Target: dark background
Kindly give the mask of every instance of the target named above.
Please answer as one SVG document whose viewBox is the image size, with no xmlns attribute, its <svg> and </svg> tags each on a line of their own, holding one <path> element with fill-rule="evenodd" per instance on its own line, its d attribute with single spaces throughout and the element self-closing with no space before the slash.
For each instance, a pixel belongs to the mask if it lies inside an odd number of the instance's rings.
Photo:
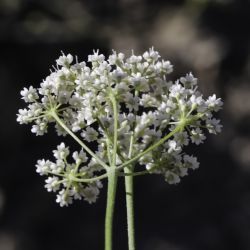
<svg viewBox="0 0 250 250">
<path fill-rule="evenodd" d="M 1 143 L 0 188 L 0 250 L 99 250 L 103 249 L 103 230 L 106 196 L 104 187 L 97 203 L 93 205 L 83 202 L 76 202 L 68 208 L 60 208 L 55 202 L 55 196 L 43 189 L 44 179 L 35 173 L 35 164 L 38 159 L 52 157 L 52 151 L 61 140 L 54 135 L 53 131 L 42 137 L 37 137 L 30 133 L 30 126 L 20 126 L 15 122 L 17 110 L 25 106 L 21 100 L 19 92 L 25 86 L 32 85 L 38 87 L 42 79 L 49 75 L 49 69 L 59 55 L 61 50 L 78 56 L 80 60 L 87 60 L 87 55 L 97 48 L 106 55 L 113 49 L 127 53 L 134 49 L 135 53 L 141 53 L 153 45 L 165 59 L 171 60 L 175 67 L 174 75 L 178 77 L 191 71 L 199 78 L 201 91 L 207 96 L 215 93 L 223 98 L 225 105 L 219 116 L 224 126 L 222 134 L 216 136 L 210 135 L 205 144 L 193 148 L 193 154 L 197 155 L 201 163 L 200 169 L 191 173 L 179 185 L 173 186 L 166 184 L 161 176 L 136 177 L 135 190 L 136 237 L 138 250 L 250 250 L 250 70 L 250 3 L 246 0 L 175 0 L 169 1 L 151 0 L 91 0 L 87 1 L 71 0 L 0 0 L 0 97 L 1 121 L 0 138 Z M 119 183 L 115 219 L 114 250 L 127 250 L 125 206 L 123 182 Z M 75 144 L 68 138 L 68 145 Z"/>
</svg>

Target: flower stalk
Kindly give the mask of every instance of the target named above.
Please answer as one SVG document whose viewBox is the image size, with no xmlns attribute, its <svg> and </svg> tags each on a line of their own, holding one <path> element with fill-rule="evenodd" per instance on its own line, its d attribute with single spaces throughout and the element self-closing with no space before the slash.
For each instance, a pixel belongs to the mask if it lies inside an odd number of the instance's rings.
<svg viewBox="0 0 250 250">
<path fill-rule="evenodd" d="M 105 250 L 112 250 L 113 236 L 113 220 L 114 214 L 115 200 L 117 184 L 117 176 L 114 165 L 108 170 L 108 179 L 107 198 L 106 210 L 105 225 Z"/>
<path fill-rule="evenodd" d="M 130 165 L 129 165 L 124 168 L 125 178 L 125 188 L 126 200 L 127 220 L 128 242 L 128 249 L 131 250 L 135 250 L 135 235 L 134 216 L 134 182 L 133 184 L 134 178 L 133 174 L 134 170 L 134 165 L 132 164 Z M 134 139 L 134 131 L 133 131 L 130 138 L 130 142 L 128 155 L 128 159 L 132 158 Z"/>
<path fill-rule="evenodd" d="M 135 250 L 135 235 L 134 216 L 134 185 L 133 166 L 129 166 L 131 167 L 125 167 L 124 169 L 124 173 L 129 175 L 125 176 L 125 186 L 126 200 L 127 220 L 128 241 L 128 249 L 131 250 Z"/>
</svg>

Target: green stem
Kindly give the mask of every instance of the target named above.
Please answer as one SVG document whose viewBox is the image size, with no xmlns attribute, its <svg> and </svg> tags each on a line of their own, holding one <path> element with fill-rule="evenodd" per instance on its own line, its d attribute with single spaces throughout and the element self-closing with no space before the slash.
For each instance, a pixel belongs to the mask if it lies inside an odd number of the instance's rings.
<svg viewBox="0 0 250 250">
<path fill-rule="evenodd" d="M 107 151 L 108 160 L 110 165 L 112 165 L 112 160 L 110 152 L 111 147 L 110 146 L 110 141 L 108 137 L 107 137 L 106 141 Z"/>
<path fill-rule="evenodd" d="M 110 167 L 104 162 L 85 144 L 70 130 L 60 118 L 55 111 L 51 111 L 51 115 L 62 128 L 76 141 L 81 145 L 81 147 L 85 149 L 92 157 L 96 159 L 96 160 L 104 169 L 108 169 Z"/>
<path fill-rule="evenodd" d="M 107 200 L 106 212 L 105 223 L 105 250 L 112 250 L 112 245 L 113 225 L 113 217 L 114 211 L 115 199 L 117 183 L 117 175 L 114 167 L 113 167 L 109 169 L 108 178 Z"/>
<path fill-rule="evenodd" d="M 127 216 L 128 236 L 128 249 L 131 250 L 135 250 L 135 238 L 134 219 L 134 192 L 133 177 L 134 167 L 135 166 L 131 165 L 129 166 L 124 168 L 125 178 L 125 182 L 126 202 Z M 133 146 L 134 140 L 134 132 L 131 136 L 130 141 L 130 145 L 129 149 L 128 158 L 132 157 Z"/>
<path fill-rule="evenodd" d="M 73 181 L 87 183 L 91 183 L 96 181 L 99 180 L 103 179 L 108 178 L 108 174 L 104 174 L 96 177 L 90 178 L 83 179 L 85 178 L 81 179 L 83 178 L 77 178 L 72 176 L 71 179 Z"/>
<path fill-rule="evenodd" d="M 112 250 L 112 243 L 113 223 L 113 219 L 115 200 L 116 191 L 117 183 L 118 175 L 117 177 L 116 162 L 117 148 L 118 126 L 118 114 L 117 103 L 115 97 L 111 91 L 110 98 L 113 108 L 114 125 L 114 129 L 113 146 L 111 163 L 112 163 L 110 167 L 107 171 L 108 176 L 108 180 L 107 201 L 106 213 L 105 224 L 105 250 Z"/>
<path fill-rule="evenodd" d="M 128 249 L 131 250 L 135 250 L 135 238 L 134 219 L 134 200 L 133 179 L 133 175 L 127 175 L 129 176 L 125 176 L 125 180 L 126 200 L 127 217 L 128 235 Z M 130 167 L 125 167 L 124 170 L 125 174 L 133 174 L 133 167 L 129 168 Z"/>
</svg>

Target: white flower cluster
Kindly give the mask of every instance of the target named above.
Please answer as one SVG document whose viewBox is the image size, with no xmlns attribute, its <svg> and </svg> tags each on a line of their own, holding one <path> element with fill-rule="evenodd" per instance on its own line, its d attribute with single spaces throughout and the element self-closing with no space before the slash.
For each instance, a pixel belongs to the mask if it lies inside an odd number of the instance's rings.
<svg viewBox="0 0 250 250">
<path fill-rule="evenodd" d="M 84 178 L 90 178 L 94 176 L 94 172 L 98 171 L 98 168 L 95 167 L 95 163 L 90 161 L 87 165 L 88 158 L 83 151 L 77 152 L 78 151 L 73 152 L 72 157 L 75 163 L 68 163 L 67 159 L 70 153 L 69 149 L 65 145 L 64 143 L 61 143 L 53 152 L 56 161 L 54 162 L 47 160 L 42 159 L 37 161 L 36 168 L 36 172 L 40 174 L 48 177 L 45 181 L 46 183 L 45 188 L 50 192 L 58 192 L 56 201 L 62 206 L 67 206 L 72 203 L 73 199 L 77 199 L 81 200 L 83 197 L 87 202 L 91 203 L 95 202 L 99 194 L 99 190 L 102 186 L 101 182 L 97 180 L 91 183 L 85 183 L 80 181 L 80 178 L 84 176 Z"/>
<path fill-rule="evenodd" d="M 188 169 L 195 169 L 199 166 L 196 157 L 187 155 L 183 151 L 184 147 L 191 143 L 198 145 L 206 140 L 205 131 L 215 134 L 221 131 L 220 121 L 213 117 L 213 113 L 221 109 L 222 101 L 214 95 L 204 99 L 202 95 L 197 88 L 197 79 L 190 73 L 173 82 L 168 79 L 168 75 L 173 71 L 173 67 L 169 61 L 161 60 L 158 52 L 151 48 L 142 55 L 132 55 L 126 59 L 123 53 L 113 52 L 107 59 L 97 51 L 88 57 L 88 63 L 77 61 L 74 65 L 72 55 L 62 55 L 56 61 L 57 65 L 52 73 L 43 81 L 38 89 L 31 87 L 21 90 L 22 99 L 28 104 L 27 108 L 18 110 L 17 121 L 21 124 L 33 123 L 31 131 L 37 135 L 46 134 L 49 123 L 55 123 L 56 132 L 59 136 L 68 134 L 60 123 L 52 116 L 55 112 L 61 120 L 72 132 L 80 135 L 86 144 L 94 142 L 99 146 L 95 153 L 105 164 L 109 164 L 109 150 L 114 146 L 106 143 L 114 138 L 114 110 L 110 96 L 114 97 L 117 103 L 118 117 L 118 133 L 117 167 L 128 160 L 128 153 L 131 146 L 131 137 L 133 135 L 132 156 L 136 156 L 178 128 L 172 137 L 162 143 L 158 147 L 139 158 L 136 164 L 143 166 L 150 173 L 159 173 L 164 175 L 167 182 L 171 184 L 178 183 L 181 177 L 187 175 Z M 59 173 L 59 176 L 49 177 L 46 181 L 47 191 L 59 191 L 59 184 L 65 187 L 60 190 L 57 200 L 62 205 L 70 204 L 73 198 L 83 197 L 87 200 L 93 202 L 98 194 L 99 183 L 91 184 L 86 187 L 70 179 L 70 173 L 76 169 L 75 177 L 92 177 L 98 163 L 92 158 L 83 171 L 85 175 L 81 175 L 81 170 L 77 168 L 78 164 L 67 164 L 61 159 L 70 153 L 64 146 L 64 149 L 55 151 L 56 163 L 43 160 L 38 162 L 37 171 L 42 174 Z M 80 154 L 74 156 L 81 164 L 85 162 Z M 60 183 L 60 176 L 64 179 Z M 47 168 L 49 172 L 43 171 Z"/>
</svg>

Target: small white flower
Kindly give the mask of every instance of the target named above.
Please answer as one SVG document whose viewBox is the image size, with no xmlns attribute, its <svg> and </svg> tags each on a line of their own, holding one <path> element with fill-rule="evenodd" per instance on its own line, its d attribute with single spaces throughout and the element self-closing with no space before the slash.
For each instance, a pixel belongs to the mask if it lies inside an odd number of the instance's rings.
<svg viewBox="0 0 250 250">
<path fill-rule="evenodd" d="M 23 100 L 28 103 L 31 102 L 33 102 L 39 98 L 38 93 L 37 95 L 37 90 L 32 87 L 34 86 L 30 86 L 29 89 L 25 88 L 20 92 Z"/>
<path fill-rule="evenodd" d="M 189 168 L 194 169 L 192 170 L 199 168 L 199 162 L 198 162 L 196 157 L 187 155 L 184 155 L 183 159 L 186 167 Z"/>
<path fill-rule="evenodd" d="M 77 188 L 75 187 L 71 187 L 73 188 L 69 190 L 71 191 L 68 192 L 70 192 L 70 196 L 71 196 L 76 200 L 81 200 L 82 198 L 81 194 Z"/>
<path fill-rule="evenodd" d="M 188 174 L 188 169 L 184 167 L 180 167 L 182 168 L 179 168 L 180 174 L 179 173 L 180 177 L 182 177 L 189 175 Z"/>
<path fill-rule="evenodd" d="M 168 100 L 164 103 L 162 104 L 160 108 L 165 110 L 166 113 L 169 114 L 173 113 L 174 109 L 175 111 L 177 107 L 177 104 L 175 103 L 170 99 Z"/>
<path fill-rule="evenodd" d="M 139 98 L 138 96 L 134 96 L 130 93 L 129 92 L 125 94 L 125 98 L 124 98 L 126 106 L 129 110 L 131 112 L 133 110 L 138 111 L 139 105 Z"/>
<path fill-rule="evenodd" d="M 117 69 L 113 71 L 112 74 L 112 75 L 114 79 L 115 80 L 119 82 L 127 76 L 127 73 L 121 70 L 121 69 Z"/>
<path fill-rule="evenodd" d="M 153 129 L 147 129 L 143 131 L 145 132 L 144 133 L 142 138 L 143 138 L 142 140 L 143 144 L 147 145 L 151 142 L 158 141 L 161 137 L 162 134 L 161 131 L 157 130 L 159 131 L 157 131 Z"/>
<path fill-rule="evenodd" d="M 51 172 L 55 174 L 59 174 L 62 173 L 65 167 L 65 164 L 63 160 L 57 160 L 56 163 L 52 163 L 50 166 Z"/>
<path fill-rule="evenodd" d="M 145 164 L 146 169 L 150 171 L 155 165 L 153 164 L 155 163 L 149 162 Z"/>
<path fill-rule="evenodd" d="M 60 185 L 58 184 L 59 178 L 54 176 L 53 177 L 49 177 L 45 180 L 46 184 L 45 187 L 48 191 L 49 192 L 56 192 L 58 189 L 59 191 Z"/>
<path fill-rule="evenodd" d="M 64 136 L 64 137 L 68 134 L 60 125 L 56 124 L 55 126 L 56 132 L 58 136 Z"/>
<path fill-rule="evenodd" d="M 140 100 L 140 105 L 145 107 L 149 107 L 156 106 L 156 102 L 157 103 L 155 99 L 155 98 L 148 94 L 142 94 L 142 98 Z"/>
<path fill-rule="evenodd" d="M 179 98 L 180 96 L 185 94 L 186 90 L 182 85 L 177 82 L 178 83 L 176 83 L 170 87 L 170 96 L 172 97 Z"/>
<path fill-rule="evenodd" d="M 209 108 L 217 112 L 217 111 L 221 109 L 223 105 L 223 101 L 222 103 L 221 98 L 219 98 L 217 99 L 215 94 L 213 95 L 208 97 L 207 102 L 206 100 L 206 104 L 208 107 Z"/>
<path fill-rule="evenodd" d="M 41 115 L 43 111 L 43 108 L 41 104 L 37 103 L 33 103 L 28 106 L 30 110 L 29 109 L 29 113 L 30 117 L 37 117 Z"/>
<path fill-rule="evenodd" d="M 154 68 L 155 72 L 157 72 L 162 73 L 162 72 L 166 74 L 170 74 L 173 70 L 173 65 L 169 62 L 171 61 L 166 61 L 162 60 L 160 63 L 159 61 L 155 64 Z"/>
<path fill-rule="evenodd" d="M 149 126 L 155 123 L 156 119 L 156 117 L 155 113 L 154 113 L 150 111 L 148 113 L 144 112 L 143 113 L 141 116 L 139 121 L 138 122 L 138 123 L 145 124 L 147 126 Z"/>
<path fill-rule="evenodd" d="M 200 143 L 204 143 L 203 142 L 206 138 L 207 137 L 203 134 L 201 129 L 200 128 L 196 128 L 196 129 L 191 130 L 191 139 L 192 143 L 196 143 L 194 144 L 199 145 Z"/>
<path fill-rule="evenodd" d="M 108 60 L 111 65 L 115 65 L 115 64 L 123 62 L 123 61 L 125 57 L 126 56 L 122 53 L 118 53 L 118 55 L 114 50 L 112 55 L 110 55 Z"/>
<path fill-rule="evenodd" d="M 92 62 L 96 62 L 100 63 L 103 62 L 105 58 L 103 54 L 99 54 L 99 50 L 95 51 L 93 51 L 94 53 L 93 55 L 89 55 L 88 57 L 88 61 L 94 63 Z"/>
<path fill-rule="evenodd" d="M 54 157 L 59 160 L 63 160 L 64 159 L 69 155 L 69 151 L 68 147 L 66 147 L 64 143 L 61 143 L 61 144 L 57 146 L 57 150 L 53 150 Z"/>
<path fill-rule="evenodd" d="M 170 184 L 178 184 L 180 181 L 180 177 L 178 175 L 171 171 L 166 171 L 165 174 L 165 178 L 166 182 L 168 182 Z"/>
<path fill-rule="evenodd" d="M 129 90 L 129 87 L 127 83 L 123 82 L 120 82 L 116 84 L 116 90 L 118 95 L 122 95 L 126 94 Z"/>
<path fill-rule="evenodd" d="M 67 104 L 69 101 L 72 93 L 70 92 L 72 91 L 65 90 L 62 90 L 58 91 L 58 101 L 62 104 Z"/>
<path fill-rule="evenodd" d="M 87 127 L 85 131 L 84 129 L 81 134 L 81 135 L 86 141 L 91 142 L 97 140 L 98 136 L 98 132 L 94 129 L 91 127 Z"/>
<path fill-rule="evenodd" d="M 86 153 L 81 150 L 79 154 L 76 150 L 72 155 L 73 159 L 75 160 L 76 164 L 84 163 L 87 162 L 88 159 Z"/>
<path fill-rule="evenodd" d="M 184 84 L 184 85 L 188 87 L 192 87 L 196 85 L 197 85 L 197 78 L 194 78 L 193 74 L 191 73 L 188 74 L 187 73 L 185 77 L 181 77 L 180 80 L 180 82 Z"/>
<path fill-rule="evenodd" d="M 36 123 L 38 124 L 33 125 L 31 131 L 31 132 L 36 134 L 37 136 L 41 136 L 45 134 L 47 131 L 47 122 L 46 122 L 43 120 L 37 120 Z"/>
<path fill-rule="evenodd" d="M 177 142 L 173 140 L 169 140 L 167 143 L 168 149 L 168 153 L 170 154 L 174 152 L 179 152 L 181 149 L 181 147 L 177 145 Z"/>
<path fill-rule="evenodd" d="M 162 61 L 162 67 L 163 71 L 167 74 L 170 74 L 173 70 L 173 65 L 169 62 L 171 61 Z"/>
<path fill-rule="evenodd" d="M 80 111 L 78 111 L 78 112 L 73 119 L 73 122 L 71 128 L 72 126 L 72 131 L 75 132 L 77 132 L 86 126 L 85 120 L 85 116 L 84 112 Z"/>
<path fill-rule="evenodd" d="M 73 56 L 71 54 L 67 54 L 67 55 L 66 57 L 63 53 L 63 55 L 59 57 L 56 61 L 56 62 L 58 65 L 68 67 L 73 61 Z"/>
<path fill-rule="evenodd" d="M 127 59 L 127 63 L 132 64 L 136 64 L 141 62 L 142 60 L 142 56 L 137 56 L 133 54 Z"/>
<path fill-rule="evenodd" d="M 218 120 L 214 118 L 212 119 L 210 119 L 206 121 L 206 125 L 209 132 L 210 133 L 216 134 L 221 132 L 222 127 L 224 127 L 220 124 L 220 120 Z"/>
<path fill-rule="evenodd" d="M 133 76 L 129 77 L 129 81 L 136 90 L 139 90 L 145 92 L 143 91 L 148 91 L 149 88 L 148 83 L 145 77 L 144 78 L 140 72 L 135 73 L 137 74 L 133 74 L 131 75 Z"/>
<path fill-rule="evenodd" d="M 96 202 L 97 198 L 99 194 L 99 189 L 97 187 L 93 186 L 89 186 L 87 187 L 83 190 L 83 194 L 84 200 L 85 200 L 91 204 L 95 202 Z"/>
<path fill-rule="evenodd" d="M 65 189 L 63 189 L 58 193 L 60 194 L 57 194 L 56 202 L 60 204 L 61 207 L 68 206 L 70 204 L 72 204 L 73 200 L 71 196 L 67 193 Z"/>
<path fill-rule="evenodd" d="M 174 135 L 174 140 L 176 141 L 178 145 L 182 146 L 183 145 L 187 146 L 189 143 L 188 133 L 185 131 L 177 133 Z"/>
<path fill-rule="evenodd" d="M 36 172 L 40 174 L 41 175 L 47 175 L 48 173 L 49 170 L 50 172 L 50 167 L 52 163 L 49 161 L 47 160 L 46 162 L 43 158 L 42 160 L 38 160 L 36 166 Z"/>
<path fill-rule="evenodd" d="M 143 58 L 146 60 L 150 62 L 153 61 L 157 61 L 160 57 L 159 53 L 156 51 L 155 52 L 153 47 L 148 50 L 150 51 L 146 51 L 143 55 Z"/>
<path fill-rule="evenodd" d="M 204 101 L 202 97 L 203 96 L 198 96 L 192 95 L 190 98 L 190 102 L 192 106 L 204 106 Z"/>
<path fill-rule="evenodd" d="M 19 122 L 21 124 L 28 124 L 29 122 L 29 120 L 32 116 L 28 110 L 26 109 L 19 109 L 18 111 L 19 113 L 17 115 L 17 122 Z"/>
</svg>

